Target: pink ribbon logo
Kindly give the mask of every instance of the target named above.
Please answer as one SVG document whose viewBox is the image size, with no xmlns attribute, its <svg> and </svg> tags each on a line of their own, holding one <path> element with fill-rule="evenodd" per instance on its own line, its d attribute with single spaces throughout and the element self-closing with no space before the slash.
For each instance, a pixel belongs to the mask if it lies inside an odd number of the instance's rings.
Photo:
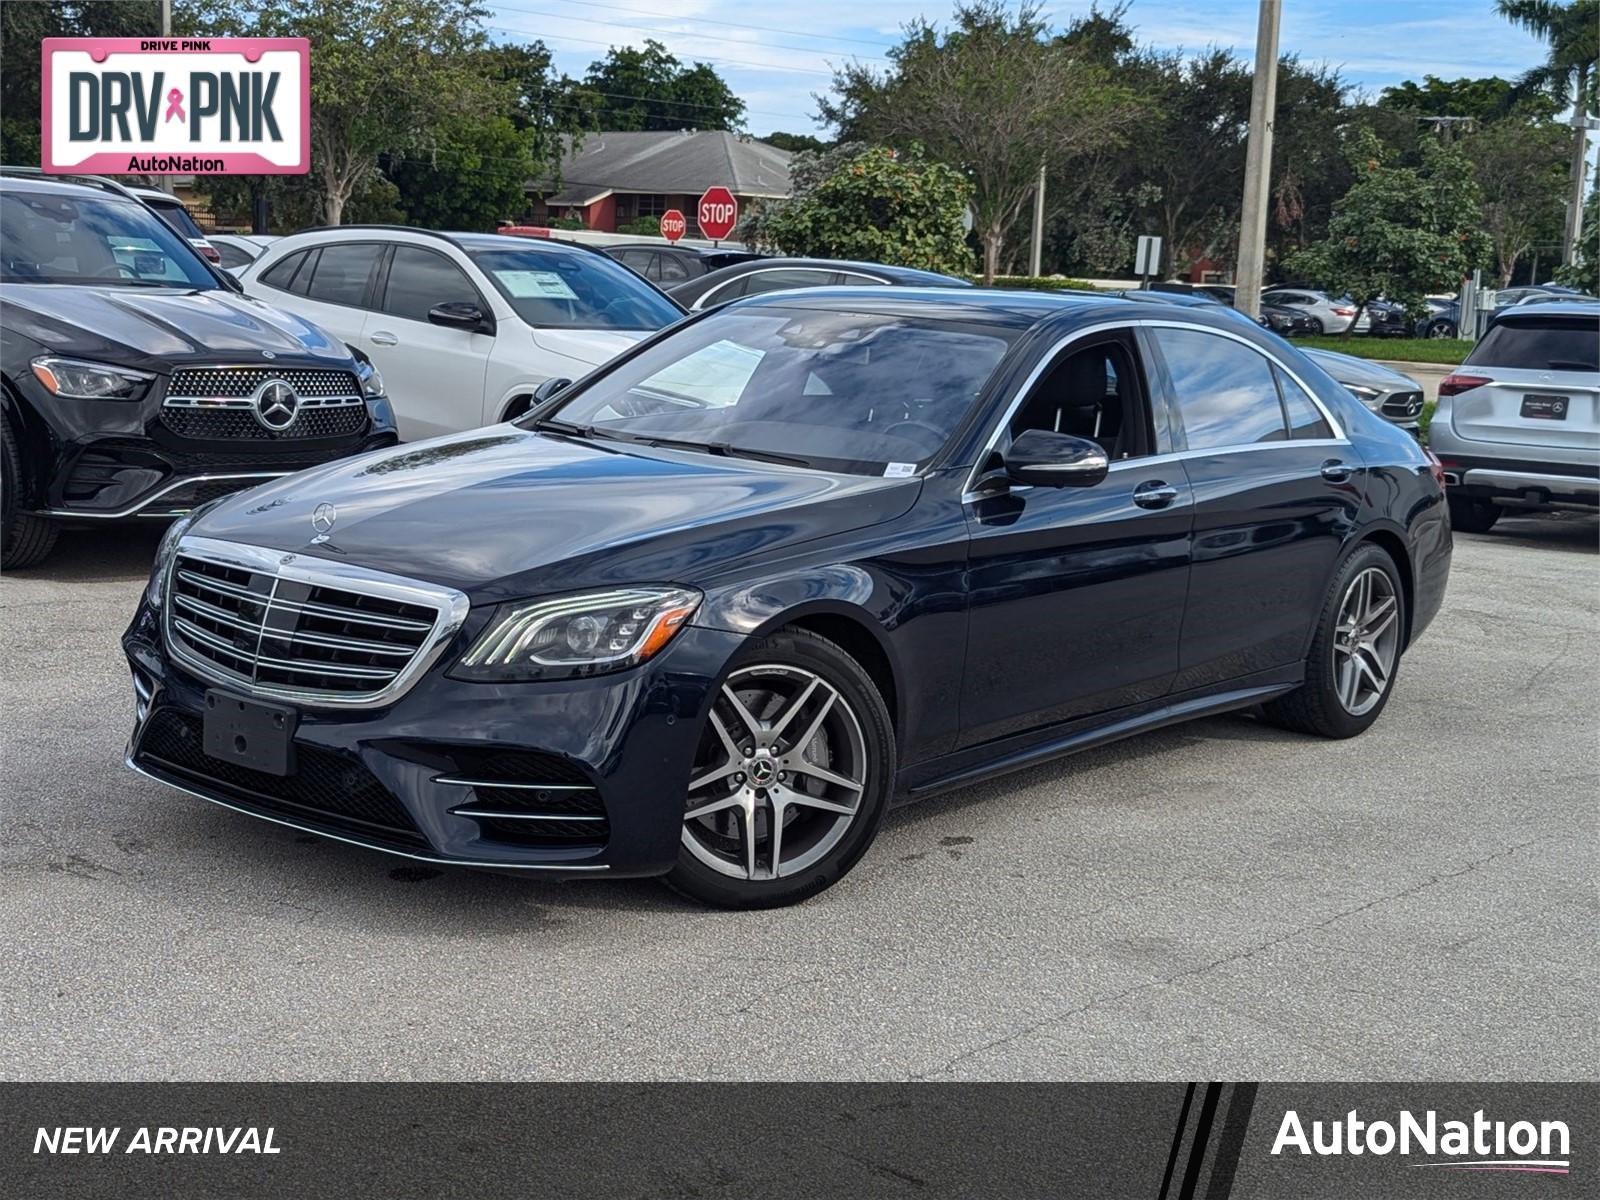
<svg viewBox="0 0 1600 1200">
<path fill-rule="evenodd" d="M 181 121 L 186 120 L 186 116 L 182 107 L 183 93 L 179 88 L 173 88 L 168 95 L 169 105 L 163 122 L 169 122 L 175 117 Z"/>
</svg>

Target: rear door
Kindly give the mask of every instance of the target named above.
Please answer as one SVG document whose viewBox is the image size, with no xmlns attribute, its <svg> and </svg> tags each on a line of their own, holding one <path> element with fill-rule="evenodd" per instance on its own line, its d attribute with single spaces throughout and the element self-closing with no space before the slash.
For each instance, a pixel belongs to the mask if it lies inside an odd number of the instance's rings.
<svg viewBox="0 0 1600 1200">
<path fill-rule="evenodd" d="M 361 345 L 382 372 L 403 440 L 413 440 L 474 428 L 484 424 L 484 380 L 495 335 L 432 324 L 427 315 L 434 306 L 450 302 L 474 303 L 486 316 L 493 310 L 456 262 L 430 247 L 404 243 L 393 245 L 376 312 L 368 316 Z"/>
<path fill-rule="evenodd" d="M 1287 370 L 1244 337 L 1212 329 L 1151 323 L 1146 331 L 1157 352 L 1175 438 L 1194 499 L 1194 544 L 1175 693 L 1237 680 L 1302 661 L 1329 577 L 1360 509 L 1362 466 L 1333 420 Z"/>
<path fill-rule="evenodd" d="M 1461 388 L 1450 403 L 1451 425 L 1457 437 L 1476 441 L 1591 452 L 1600 449 L 1600 321 L 1585 313 L 1522 315 L 1504 314 L 1475 347 L 1455 376 Z"/>
</svg>

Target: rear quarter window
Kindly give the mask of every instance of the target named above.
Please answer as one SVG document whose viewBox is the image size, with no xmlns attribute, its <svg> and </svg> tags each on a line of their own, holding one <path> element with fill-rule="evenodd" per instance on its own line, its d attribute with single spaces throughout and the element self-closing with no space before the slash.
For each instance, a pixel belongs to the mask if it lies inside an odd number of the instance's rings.
<svg viewBox="0 0 1600 1200">
<path fill-rule="evenodd" d="M 1462 365 L 1550 371 L 1600 371 L 1600 320 L 1571 317 L 1541 317 L 1500 320 L 1476 345 Z"/>
</svg>

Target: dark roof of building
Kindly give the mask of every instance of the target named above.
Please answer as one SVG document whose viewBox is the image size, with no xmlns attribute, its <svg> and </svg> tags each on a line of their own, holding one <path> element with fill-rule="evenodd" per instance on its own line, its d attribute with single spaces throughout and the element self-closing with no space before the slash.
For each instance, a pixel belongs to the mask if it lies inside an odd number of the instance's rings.
<svg viewBox="0 0 1600 1200">
<path fill-rule="evenodd" d="M 740 196 L 783 197 L 789 195 L 791 153 L 743 135 L 722 131 L 682 131 L 601 132 L 586 135 L 579 146 L 564 157 L 559 191 L 546 199 L 551 205 L 588 205 L 613 192 L 699 194 L 712 185 L 721 185 Z M 528 189 L 536 193 L 550 186 L 552 181 L 530 181 Z"/>
</svg>

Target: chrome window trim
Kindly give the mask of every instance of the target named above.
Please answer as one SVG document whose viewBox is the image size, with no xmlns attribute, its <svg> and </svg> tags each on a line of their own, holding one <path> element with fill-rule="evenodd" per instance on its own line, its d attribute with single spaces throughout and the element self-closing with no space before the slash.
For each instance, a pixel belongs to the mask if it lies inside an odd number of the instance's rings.
<svg viewBox="0 0 1600 1200">
<path fill-rule="evenodd" d="M 294 472 L 288 471 L 210 474 L 177 478 L 128 508 L 112 512 L 99 512 L 71 509 L 45 509 L 42 515 L 91 519 L 119 519 L 140 514 L 161 497 L 188 485 L 210 482 L 244 480 L 269 480 L 282 478 Z"/>
<path fill-rule="evenodd" d="M 1310 446 L 1346 446 L 1350 444 L 1341 423 L 1296 371 L 1276 356 L 1239 334 L 1182 321 L 1153 318 L 1115 318 L 1098 322 L 1071 332 L 1056 341 L 1045 353 L 1013 395 L 977 456 L 963 489 L 962 503 L 971 503 L 995 494 L 977 492 L 974 488 L 986 459 L 996 451 L 1002 435 L 1024 400 L 1065 347 L 1088 336 L 1108 331 L 1138 327 L 1192 330 L 1224 338 L 1245 346 L 1276 366 L 1302 390 L 1328 423 L 1334 436 L 1322 439 L 1288 439 L 1277 442 L 1248 443 L 1179 451 L 1111 462 L 1109 470 L 1115 471 L 1124 466 L 1143 465 L 1236 452 Z M 1014 486 L 1009 490 L 1013 493 L 1024 489 Z"/>
<path fill-rule="evenodd" d="M 782 267 L 771 267 L 745 272 L 713 288 L 698 299 L 693 307 L 695 311 L 701 310 L 716 294 L 742 280 L 746 280 L 755 276 L 783 271 L 811 271 L 823 276 L 838 275 L 864 280 L 873 285 L 885 286 L 884 280 L 862 272 L 844 269 L 789 265 Z M 807 290 L 807 286 L 846 286 L 842 285 L 831 285 L 825 282 L 814 285 L 797 285 L 793 288 L 776 290 Z"/>
<path fill-rule="evenodd" d="M 457 590 L 351 564 L 189 534 L 181 538 L 168 568 L 162 613 L 163 639 L 171 655 L 193 674 L 224 686 L 243 689 L 252 695 L 314 707 L 362 709 L 386 706 L 405 694 L 437 660 L 462 627 L 469 610 L 468 596 Z M 437 614 L 431 638 L 419 648 L 410 662 L 379 690 L 349 696 L 249 681 L 190 651 L 172 629 L 173 593 L 170 575 L 183 555 L 313 586 L 326 586 L 432 608 Z"/>
</svg>

